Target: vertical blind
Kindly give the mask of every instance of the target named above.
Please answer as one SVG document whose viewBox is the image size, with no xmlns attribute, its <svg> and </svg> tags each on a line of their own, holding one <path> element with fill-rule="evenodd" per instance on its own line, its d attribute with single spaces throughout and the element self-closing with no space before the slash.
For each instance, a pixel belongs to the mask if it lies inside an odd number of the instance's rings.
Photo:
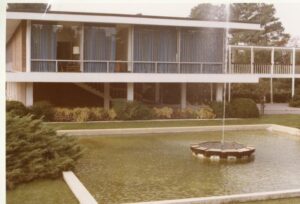
<svg viewBox="0 0 300 204">
<path fill-rule="evenodd" d="M 57 42 L 56 38 L 57 26 L 53 25 L 39 24 L 33 24 L 31 30 L 31 58 L 34 59 L 55 60 L 57 56 L 56 53 L 57 49 L 56 48 Z M 31 64 L 31 71 L 35 72 L 55 72 L 56 70 L 56 62 L 52 61 L 32 61 Z"/>
<path fill-rule="evenodd" d="M 116 28 L 112 27 L 95 26 L 91 26 L 85 25 L 84 28 L 84 60 L 94 60 L 107 61 L 112 60 L 112 61 L 116 59 Z M 112 66 L 108 67 L 106 62 L 84 62 L 84 72 L 105 72 L 109 71 L 113 68 Z"/>
<path fill-rule="evenodd" d="M 170 73 L 171 72 L 177 72 L 177 67 L 176 63 L 171 63 L 172 62 L 176 62 L 177 46 L 177 33 L 175 28 L 170 28 L 148 27 L 141 27 L 134 27 L 134 61 L 145 61 L 150 63 L 142 63 L 144 62 L 134 64 L 134 72 L 147 73 L 151 72 L 155 72 L 155 63 L 152 63 L 157 61 L 170 62 L 170 63 L 157 63 L 157 71 L 162 73 L 166 72 Z"/>
</svg>

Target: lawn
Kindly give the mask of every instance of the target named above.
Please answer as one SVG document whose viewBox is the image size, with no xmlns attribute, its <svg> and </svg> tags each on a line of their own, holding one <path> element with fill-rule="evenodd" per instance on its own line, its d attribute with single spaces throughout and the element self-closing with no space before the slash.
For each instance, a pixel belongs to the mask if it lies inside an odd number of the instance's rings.
<svg viewBox="0 0 300 204">
<path fill-rule="evenodd" d="M 291 198 L 287 199 L 279 199 L 273 200 L 261 201 L 245 202 L 239 204 L 299 204 L 300 202 L 300 198 Z"/>
<path fill-rule="evenodd" d="M 138 128 L 161 127 L 173 127 L 196 126 L 222 125 L 222 120 L 173 120 L 157 121 L 153 120 L 149 121 L 123 121 L 119 122 L 115 121 L 101 122 L 90 122 L 76 123 L 72 122 L 60 123 L 46 123 L 47 125 L 56 129 L 64 130 L 73 129 L 99 129 L 122 128 Z M 300 128 L 300 115 L 267 115 L 260 118 L 248 119 L 238 119 L 226 120 L 225 124 L 230 125 L 257 124 L 274 124 L 283 125 Z"/>
<path fill-rule="evenodd" d="M 78 202 L 66 184 L 62 179 L 58 179 L 54 180 L 41 180 L 30 182 L 26 184 L 22 184 L 15 189 L 7 191 L 7 204 L 55 204 L 53 203 L 62 204 L 74 204 L 78 203 Z"/>
</svg>

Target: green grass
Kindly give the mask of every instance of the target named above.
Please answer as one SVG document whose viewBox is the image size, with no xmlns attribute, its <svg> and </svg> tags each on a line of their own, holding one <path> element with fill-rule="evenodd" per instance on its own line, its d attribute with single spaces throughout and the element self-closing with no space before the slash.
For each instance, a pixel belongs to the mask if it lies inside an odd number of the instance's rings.
<svg viewBox="0 0 300 204">
<path fill-rule="evenodd" d="M 279 199 L 273 200 L 261 201 L 245 202 L 239 204 L 299 204 L 300 202 L 300 198 L 291 198 L 287 199 Z"/>
<path fill-rule="evenodd" d="M 54 180 L 41 180 L 35 181 L 20 185 L 16 189 L 7 191 L 7 204 L 57 204 L 74 204 L 78 203 L 78 202 L 69 189 L 65 182 L 61 179 Z"/>
<path fill-rule="evenodd" d="M 47 125 L 56 129 L 66 130 L 71 129 L 99 129 L 122 128 L 136 128 L 159 127 L 173 127 L 196 126 L 200 126 L 219 125 L 223 124 L 221 120 L 176 120 L 172 121 L 168 120 L 169 121 L 127 121 L 117 122 L 111 121 L 113 122 L 94 122 L 72 123 L 68 122 L 64 123 L 46 123 Z M 254 124 L 274 124 L 283 125 L 300 128 L 300 115 L 267 115 L 260 118 L 246 119 L 227 120 L 226 123 L 228 125 L 233 125 Z"/>
</svg>

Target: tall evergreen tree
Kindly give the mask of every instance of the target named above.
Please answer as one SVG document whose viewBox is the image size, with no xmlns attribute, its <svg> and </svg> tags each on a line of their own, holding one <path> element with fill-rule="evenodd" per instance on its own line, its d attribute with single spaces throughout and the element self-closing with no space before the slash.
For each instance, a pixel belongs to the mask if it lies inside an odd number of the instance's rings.
<svg viewBox="0 0 300 204">
<path fill-rule="evenodd" d="M 247 23 L 259 23 L 264 29 L 260 31 L 236 30 L 231 30 L 230 32 L 231 36 L 230 40 L 230 44 L 244 43 L 248 45 L 280 46 L 284 46 L 290 40 L 290 35 L 284 32 L 284 28 L 282 24 L 279 19 L 275 16 L 276 10 L 273 4 L 255 3 L 236 3 L 230 5 L 230 21 L 233 21 Z M 226 21 L 225 5 L 200 4 L 191 9 L 190 17 L 197 19 L 203 20 Z"/>
</svg>

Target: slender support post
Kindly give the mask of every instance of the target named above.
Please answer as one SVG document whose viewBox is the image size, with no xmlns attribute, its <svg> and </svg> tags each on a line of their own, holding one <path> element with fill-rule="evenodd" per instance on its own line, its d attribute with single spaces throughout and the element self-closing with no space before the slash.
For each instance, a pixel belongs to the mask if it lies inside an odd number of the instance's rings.
<svg viewBox="0 0 300 204">
<path fill-rule="evenodd" d="M 26 72 L 30 72 L 31 70 L 31 21 L 29 20 L 27 20 L 26 31 Z"/>
<path fill-rule="evenodd" d="M 131 26 L 130 25 L 128 35 L 128 39 L 127 56 L 127 62 L 128 60 L 127 68 L 128 72 L 133 72 L 133 62 L 134 56 L 133 52 L 134 40 L 134 28 L 135 27 Z"/>
<path fill-rule="evenodd" d="M 186 88 L 187 84 L 185 83 L 181 83 L 181 109 L 186 109 L 186 94 L 187 96 L 186 90 L 187 92 Z"/>
<path fill-rule="evenodd" d="M 107 73 L 109 73 L 109 61 L 106 62 L 107 64 L 106 70 L 107 68 Z"/>
<path fill-rule="evenodd" d="M 134 99 L 134 83 L 127 83 L 127 101 L 133 101 Z"/>
<path fill-rule="evenodd" d="M 228 53 L 229 51 L 228 56 L 228 61 L 229 69 L 229 73 L 232 73 L 231 66 L 232 61 L 231 63 L 232 60 L 231 58 L 232 58 L 231 54 L 232 56 L 231 51 L 231 46 L 229 46 L 229 50 Z"/>
<path fill-rule="evenodd" d="M 84 25 L 83 23 L 81 27 L 80 40 L 80 71 L 83 72 L 84 70 Z"/>
<path fill-rule="evenodd" d="M 271 53 L 271 73 L 273 76 L 274 72 L 274 48 L 273 46 Z"/>
<path fill-rule="evenodd" d="M 158 64 L 159 63 L 155 62 L 155 73 L 158 73 Z"/>
<path fill-rule="evenodd" d="M 216 101 L 221 102 L 223 101 L 223 89 L 224 85 L 222 84 L 217 84 L 216 91 Z"/>
<path fill-rule="evenodd" d="M 271 76 L 270 81 L 270 103 L 273 104 L 273 79 Z"/>
<path fill-rule="evenodd" d="M 228 102 L 232 101 L 231 100 L 231 83 L 228 83 Z"/>
<path fill-rule="evenodd" d="M 31 81 L 30 83 L 26 83 L 26 104 L 24 105 L 28 106 L 32 106 L 33 104 L 33 84 Z"/>
<path fill-rule="evenodd" d="M 159 83 L 155 83 L 155 103 L 158 104 L 159 103 L 160 95 L 160 84 Z"/>
<path fill-rule="evenodd" d="M 251 63 L 250 61 L 251 65 L 251 74 L 255 73 L 254 72 L 254 50 L 252 45 L 251 48 Z"/>
<path fill-rule="evenodd" d="M 110 105 L 110 84 L 108 83 L 104 83 L 104 109 L 107 110 L 109 109 Z"/>
<path fill-rule="evenodd" d="M 181 47 L 181 31 L 179 27 L 177 30 L 177 56 L 176 60 L 178 63 L 177 65 L 178 69 L 178 73 L 182 72 L 181 71 L 180 63 L 180 59 L 181 55 L 180 57 Z"/>
<path fill-rule="evenodd" d="M 295 93 L 295 72 L 296 58 L 296 50 L 297 49 L 293 48 L 293 53 L 292 57 L 293 55 L 292 70 L 292 97 L 294 97 Z"/>
<path fill-rule="evenodd" d="M 213 101 L 213 85 L 214 84 L 210 83 L 210 101 Z"/>
</svg>

